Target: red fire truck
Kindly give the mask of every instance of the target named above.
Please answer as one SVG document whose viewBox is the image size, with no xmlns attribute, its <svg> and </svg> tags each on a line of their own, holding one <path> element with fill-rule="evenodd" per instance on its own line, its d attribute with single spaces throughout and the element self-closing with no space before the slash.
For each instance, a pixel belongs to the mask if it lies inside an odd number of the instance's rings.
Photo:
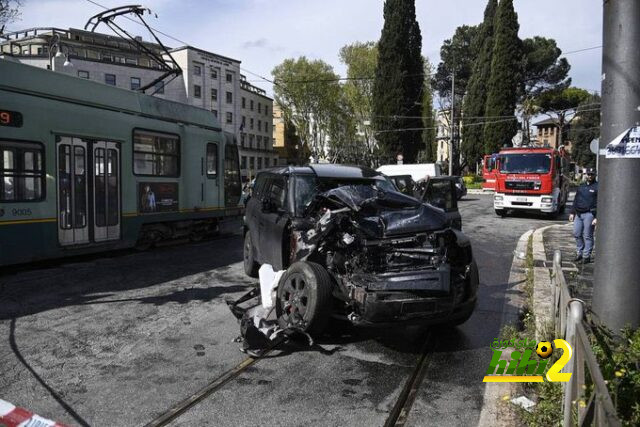
<svg viewBox="0 0 640 427">
<path fill-rule="evenodd" d="M 483 159 L 483 167 L 482 174 L 483 178 L 482 189 L 485 190 L 495 190 L 496 182 L 496 175 L 497 171 L 496 167 L 496 163 L 497 153 L 492 155 L 485 155 Z"/>
<path fill-rule="evenodd" d="M 546 213 L 553 215 L 563 212 L 566 204 L 569 190 L 569 158 L 563 149 L 523 147 L 525 148 L 504 148 L 496 156 L 494 207 L 496 214 L 504 216 L 511 210 L 528 210 Z"/>
</svg>

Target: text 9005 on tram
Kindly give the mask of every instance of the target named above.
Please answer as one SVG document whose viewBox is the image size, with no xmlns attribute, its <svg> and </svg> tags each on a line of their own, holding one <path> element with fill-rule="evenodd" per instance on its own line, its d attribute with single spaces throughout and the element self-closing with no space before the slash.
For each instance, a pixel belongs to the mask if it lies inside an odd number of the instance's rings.
<svg viewBox="0 0 640 427">
<path fill-rule="evenodd" d="M 102 84 L 0 59 L 0 212 L 0 265 L 4 265 L 135 246 L 145 247 L 163 239 L 186 236 L 196 239 L 207 233 L 239 225 L 242 213 L 240 202 L 241 189 L 237 147 L 233 135 L 222 131 L 216 117 L 209 111 Z"/>
</svg>

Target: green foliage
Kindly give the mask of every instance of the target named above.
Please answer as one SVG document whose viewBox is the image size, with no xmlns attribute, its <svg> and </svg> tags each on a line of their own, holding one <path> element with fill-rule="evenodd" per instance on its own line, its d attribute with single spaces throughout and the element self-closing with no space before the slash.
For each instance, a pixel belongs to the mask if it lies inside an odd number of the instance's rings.
<svg viewBox="0 0 640 427">
<path fill-rule="evenodd" d="M 512 138 L 516 134 L 518 125 L 514 115 L 518 93 L 522 83 L 522 44 L 518 36 L 519 25 L 517 15 L 513 7 L 513 0 L 501 0 L 498 6 L 496 15 L 493 52 L 485 112 L 488 121 L 484 129 L 484 137 L 485 153 L 492 153 L 498 151 L 501 146 L 512 146 Z"/>
<path fill-rule="evenodd" d="M 301 141 L 302 145 L 306 146 L 313 156 L 317 159 L 323 156 L 325 142 L 331 126 L 336 126 L 330 122 L 342 111 L 342 88 L 338 82 L 338 78 L 330 65 L 321 60 L 309 60 L 303 56 L 297 59 L 287 59 L 273 69 L 275 99 L 282 109 L 285 119 L 293 124 Z"/>
<path fill-rule="evenodd" d="M 407 163 L 415 162 L 421 143 L 421 130 L 409 130 L 422 128 L 421 105 L 424 82 L 423 62 L 421 52 L 422 39 L 419 26 L 416 20 L 414 0 L 386 0 L 384 4 L 384 24 L 378 45 L 379 59 L 375 73 L 373 110 L 374 114 L 374 129 L 378 132 L 375 138 L 390 158 L 401 152 Z"/>
<path fill-rule="evenodd" d="M 578 106 L 585 103 L 591 95 L 586 90 L 574 87 L 561 88 L 544 92 L 536 98 L 536 102 L 541 112 L 545 113 L 556 120 L 561 146 L 566 136 L 566 126 L 572 122 L 577 117 L 574 113 Z"/>
<path fill-rule="evenodd" d="M 478 53 L 468 85 L 468 89 L 463 102 L 463 121 L 461 150 L 469 165 L 474 165 L 479 163 L 485 153 L 483 136 L 484 128 L 481 124 L 484 120 L 487 92 L 486 83 L 490 77 L 493 47 L 494 23 L 498 0 L 489 0 L 485 9 L 483 22 L 478 30 L 476 39 L 473 44 Z"/>
<path fill-rule="evenodd" d="M 596 155 L 590 151 L 590 144 L 592 140 L 599 137 L 600 133 L 600 109 L 599 111 L 600 97 L 598 94 L 593 94 L 582 102 L 578 107 L 576 111 L 576 115 L 569 133 L 569 138 L 572 142 L 571 156 L 577 165 L 585 167 L 595 167 L 596 163 Z"/>
<path fill-rule="evenodd" d="M 466 175 L 462 178 L 467 186 L 474 184 L 480 183 L 480 185 L 483 181 L 483 177 L 476 175 Z"/>
<path fill-rule="evenodd" d="M 5 24 L 13 22 L 19 19 L 21 15 L 19 9 L 22 5 L 22 0 L 0 0 L 0 27 L 4 26 Z"/>
<path fill-rule="evenodd" d="M 437 70 L 432 80 L 433 87 L 439 94 L 442 98 L 449 98 L 451 94 L 451 77 L 455 72 L 455 78 L 456 94 L 464 94 L 473 71 L 478 52 L 475 42 L 476 42 L 479 26 L 473 26 L 463 25 L 456 28 L 455 32 L 452 38 L 444 41 L 440 51 L 441 62 L 438 65 Z"/>
<path fill-rule="evenodd" d="M 433 94 L 430 83 L 430 76 L 433 68 L 428 59 L 424 57 L 425 80 L 422 101 L 422 127 L 424 128 L 422 134 L 422 148 L 418 155 L 418 162 L 423 163 L 431 163 L 436 161 L 437 156 L 436 127 L 437 129 L 436 118 L 436 114 L 433 108 Z"/>
<path fill-rule="evenodd" d="M 601 326 L 594 329 L 592 346 L 613 401 L 623 425 L 634 426 L 640 425 L 640 402 L 638 398 L 640 394 L 640 328 L 633 329 L 628 327 L 622 330 L 620 336 L 616 336 L 609 330 Z"/>
<path fill-rule="evenodd" d="M 352 115 L 353 122 L 352 127 L 360 130 L 360 135 L 354 135 L 355 140 L 353 146 L 348 150 L 357 161 L 356 163 L 374 166 L 376 162 L 377 154 L 375 139 L 371 128 L 373 107 L 373 80 L 360 78 L 375 75 L 378 59 L 378 51 L 376 43 L 372 42 L 361 43 L 357 42 L 342 47 L 339 53 L 340 59 L 347 67 L 347 81 L 344 85 L 344 95 Z"/>
<path fill-rule="evenodd" d="M 524 133 L 524 143 L 527 144 L 531 141 L 530 128 L 531 117 L 539 113 L 540 108 L 536 103 L 535 98 L 546 92 L 562 90 L 570 86 L 571 80 L 568 76 L 570 66 L 566 58 L 560 58 L 561 52 L 557 45 L 555 40 L 537 36 L 532 38 L 523 39 L 523 59 L 524 63 L 523 86 L 523 92 L 520 97 L 520 104 L 519 108 L 522 118 L 522 125 Z"/>
</svg>

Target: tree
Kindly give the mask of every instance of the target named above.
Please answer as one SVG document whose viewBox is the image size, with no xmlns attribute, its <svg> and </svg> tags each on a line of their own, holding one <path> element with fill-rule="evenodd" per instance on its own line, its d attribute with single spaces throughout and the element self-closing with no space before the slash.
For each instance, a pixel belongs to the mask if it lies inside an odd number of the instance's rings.
<svg viewBox="0 0 640 427">
<path fill-rule="evenodd" d="M 567 126 L 577 117 L 575 113 L 578 106 L 584 103 L 591 96 L 586 90 L 572 87 L 562 89 L 552 90 L 543 93 L 537 97 L 537 104 L 541 112 L 547 115 L 554 120 L 558 129 L 558 145 L 562 145 L 565 138 Z"/>
<path fill-rule="evenodd" d="M 431 76 L 433 68 L 428 58 L 423 58 L 425 73 L 425 77 L 422 101 L 422 123 L 423 127 L 422 138 L 422 148 L 418 154 L 418 161 L 429 163 L 435 162 L 437 157 L 436 130 L 437 127 L 435 117 L 435 112 L 433 108 L 433 94 L 431 86 Z"/>
<path fill-rule="evenodd" d="M 341 48 L 339 55 L 341 60 L 347 67 L 347 80 L 343 87 L 346 100 L 353 114 L 354 125 L 358 131 L 358 139 L 362 147 L 357 149 L 362 157 L 358 157 L 360 163 L 370 166 L 374 166 L 376 159 L 376 143 L 371 126 L 373 119 L 373 80 L 369 78 L 375 75 L 378 59 L 378 48 L 374 42 L 363 43 L 357 42 Z"/>
<path fill-rule="evenodd" d="M 420 29 L 416 20 L 414 0 L 384 0 L 384 24 L 378 46 L 379 58 L 376 70 L 374 84 L 373 122 L 377 141 L 389 157 L 402 153 L 407 163 L 415 162 L 421 141 L 421 105 L 424 80 L 423 62 L 421 52 L 422 43 Z"/>
<path fill-rule="evenodd" d="M 455 85 L 456 94 L 462 96 L 465 94 L 469 78 L 471 77 L 478 52 L 474 45 L 479 30 L 479 26 L 472 26 L 465 25 L 457 27 L 452 38 L 444 41 L 440 51 L 441 62 L 438 65 L 437 70 L 432 79 L 433 89 L 443 98 L 450 98 L 452 85 L 451 78 L 455 72 Z"/>
<path fill-rule="evenodd" d="M 19 9 L 22 5 L 22 0 L 0 0 L 0 34 L 2 33 L 5 25 L 19 19 L 20 15 Z"/>
<path fill-rule="evenodd" d="M 574 121 L 569 132 L 569 136 L 572 143 L 572 148 L 571 155 L 576 164 L 585 167 L 595 167 L 596 163 L 596 155 L 590 151 L 590 144 L 593 139 L 599 138 L 600 132 L 600 111 L 599 107 L 600 101 L 600 97 L 596 92 L 584 100 L 577 108 Z"/>
<path fill-rule="evenodd" d="M 495 152 L 504 145 L 511 146 L 513 137 L 516 133 L 518 124 L 515 115 L 517 98 L 522 82 L 522 43 L 518 36 L 519 25 L 517 15 L 513 7 L 513 0 L 501 0 L 497 8 L 495 26 L 493 54 L 489 79 L 485 112 L 486 123 L 484 130 L 484 137 L 485 153 L 491 153 Z"/>
<path fill-rule="evenodd" d="M 331 116 L 336 112 L 336 105 L 341 95 L 341 87 L 337 76 L 330 65 L 320 60 L 309 60 L 303 56 L 297 59 L 287 59 L 273 69 L 272 74 L 274 78 L 274 93 L 276 102 L 282 107 L 284 118 L 295 126 L 301 144 L 307 148 L 316 161 L 324 156 Z"/>
<path fill-rule="evenodd" d="M 468 165 L 475 165 L 480 162 L 485 151 L 483 134 L 485 130 L 483 126 L 487 94 L 487 82 L 490 76 L 494 41 L 494 23 L 498 0 L 489 0 L 485 9 L 483 22 L 480 26 L 474 44 L 474 48 L 478 53 L 468 85 L 468 89 L 463 102 L 463 121 L 461 150 L 466 160 Z"/>
<path fill-rule="evenodd" d="M 523 40 L 524 73 L 523 78 L 523 92 L 520 98 L 519 105 L 523 126 L 523 143 L 527 144 L 530 140 L 530 118 L 539 112 L 534 99 L 545 92 L 564 89 L 570 86 L 572 80 L 568 76 L 570 66 L 566 58 L 559 58 L 562 52 L 557 46 L 555 40 L 537 36 Z"/>
</svg>

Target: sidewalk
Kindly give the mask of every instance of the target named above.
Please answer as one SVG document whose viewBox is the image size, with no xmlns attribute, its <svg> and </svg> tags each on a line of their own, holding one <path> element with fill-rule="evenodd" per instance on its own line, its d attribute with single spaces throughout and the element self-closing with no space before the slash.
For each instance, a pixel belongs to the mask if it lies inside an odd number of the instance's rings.
<svg viewBox="0 0 640 427">
<path fill-rule="evenodd" d="M 594 264 L 595 260 L 592 254 L 592 263 L 584 265 L 580 263 L 573 263 L 576 251 L 575 241 L 572 232 L 573 227 L 572 224 L 564 224 L 550 227 L 544 230 L 543 235 L 544 247 L 548 268 L 552 267 L 554 251 L 558 249 L 561 251 L 563 269 L 567 283 L 572 296 L 583 300 L 590 307 L 592 299 L 593 284 Z"/>
</svg>

